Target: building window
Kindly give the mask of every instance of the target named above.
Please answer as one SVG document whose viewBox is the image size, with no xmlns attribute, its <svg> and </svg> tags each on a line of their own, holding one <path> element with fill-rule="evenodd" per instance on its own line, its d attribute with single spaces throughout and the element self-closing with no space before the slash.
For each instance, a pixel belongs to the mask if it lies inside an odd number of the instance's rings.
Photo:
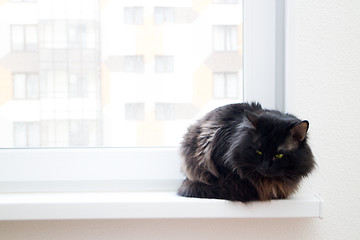
<svg viewBox="0 0 360 240">
<path fill-rule="evenodd" d="M 174 57 L 172 56 L 155 56 L 155 72 L 158 73 L 169 73 L 174 72 Z"/>
<path fill-rule="evenodd" d="M 228 98 L 229 99 L 234 99 L 238 98 L 239 94 L 239 87 L 238 74 L 236 73 L 214 73 L 213 76 L 213 94 L 215 99 L 224 99 Z"/>
<path fill-rule="evenodd" d="M 124 7 L 124 24 L 135 24 L 139 25 L 143 24 L 143 7 Z"/>
<path fill-rule="evenodd" d="M 68 26 L 68 35 L 69 47 L 71 48 L 84 47 L 86 46 L 87 34 L 87 30 L 85 25 L 81 24 L 76 24 L 78 25 L 72 25 Z"/>
<path fill-rule="evenodd" d="M 145 104 L 143 103 L 126 103 L 125 106 L 125 120 L 132 121 L 143 121 L 145 118 Z"/>
<path fill-rule="evenodd" d="M 80 74 L 71 74 L 69 78 L 69 96 L 75 98 L 87 97 L 88 95 L 88 82 L 86 78 Z"/>
<path fill-rule="evenodd" d="M 11 46 L 13 51 L 33 51 L 37 50 L 38 41 L 37 36 L 37 27 L 34 25 L 12 25 L 11 28 Z"/>
<path fill-rule="evenodd" d="M 88 146 L 89 144 L 89 126 L 82 121 L 80 120 L 70 120 L 69 129 L 69 145 L 72 146 Z"/>
<path fill-rule="evenodd" d="M 125 56 L 124 61 L 124 70 L 125 72 L 134 73 L 144 73 L 144 56 Z"/>
<path fill-rule="evenodd" d="M 40 146 L 40 127 L 38 122 L 14 122 L 13 128 L 14 146 L 17 147 L 23 147 Z"/>
<path fill-rule="evenodd" d="M 69 121 L 64 119 L 60 119 L 62 120 L 42 120 L 41 123 L 41 145 L 47 147 L 65 147 L 69 146 L 69 142 L 68 137 L 69 139 L 68 129 Z"/>
<path fill-rule="evenodd" d="M 69 123 L 69 146 L 93 146 L 97 145 L 97 135 L 96 131 L 97 127 L 97 121 L 95 120 L 91 120 L 88 119 L 84 120 L 70 120 Z"/>
<path fill-rule="evenodd" d="M 176 105 L 173 103 L 156 103 L 155 106 L 155 110 L 156 120 L 160 121 L 164 121 L 175 120 L 176 118 Z"/>
<path fill-rule="evenodd" d="M 13 98 L 16 99 L 38 99 L 39 97 L 39 85 L 38 74 L 30 73 L 24 74 L 26 73 L 16 73 L 14 74 L 13 75 Z"/>
<path fill-rule="evenodd" d="M 159 24 L 174 23 L 174 8 L 172 7 L 155 7 L 154 10 L 154 20 L 155 24 Z"/>
<path fill-rule="evenodd" d="M 228 25 L 216 25 L 218 26 L 213 26 L 213 47 L 214 51 L 220 51 L 224 52 L 233 51 L 237 51 L 238 49 L 238 26 Z"/>
</svg>

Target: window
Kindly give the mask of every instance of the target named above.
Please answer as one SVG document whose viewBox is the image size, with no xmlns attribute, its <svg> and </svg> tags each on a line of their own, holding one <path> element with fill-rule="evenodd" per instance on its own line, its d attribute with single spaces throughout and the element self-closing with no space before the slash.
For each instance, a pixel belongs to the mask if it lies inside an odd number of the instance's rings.
<svg viewBox="0 0 360 240">
<path fill-rule="evenodd" d="M 80 74 L 71 74 L 69 80 L 69 96 L 72 97 L 87 97 L 88 95 L 88 82 L 84 76 Z"/>
<path fill-rule="evenodd" d="M 155 24 L 159 24 L 174 23 L 174 8 L 170 7 L 155 7 L 154 12 L 154 14 Z"/>
<path fill-rule="evenodd" d="M 155 56 L 155 72 L 158 73 L 169 73 L 174 72 L 174 57 L 172 56 Z"/>
<path fill-rule="evenodd" d="M 233 51 L 237 51 L 238 49 L 238 27 L 236 26 L 214 26 L 213 29 L 213 45 L 214 51 L 228 51 L 226 52 Z"/>
<path fill-rule="evenodd" d="M 144 120 L 145 116 L 145 104 L 143 103 L 128 103 L 126 104 L 125 105 L 125 120 L 134 121 L 134 120 L 139 121 L 140 121 Z"/>
<path fill-rule="evenodd" d="M 96 121 L 94 120 L 71 120 L 69 123 L 69 146 L 96 146 L 97 137 L 96 136 Z"/>
<path fill-rule="evenodd" d="M 144 57 L 142 56 L 125 56 L 125 58 L 124 71 L 130 73 L 143 73 L 144 71 Z"/>
<path fill-rule="evenodd" d="M 39 123 L 37 122 L 15 122 L 13 126 L 14 128 L 13 132 L 14 140 L 14 145 L 17 147 L 24 147 L 39 146 L 40 142 L 40 130 Z"/>
<path fill-rule="evenodd" d="M 12 50 L 15 51 L 33 51 L 37 50 L 37 30 L 36 26 L 32 25 L 11 25 L 11 36 Z"/>
<path fill-rule="evenodd" d="M 214 86 L 213 84 L 214 94 L 214 98 L 220 99 L 224 99 L 228 98 L 230 99 L 234 99 L 238 98 L 239 93 L 239 89 L 238 74 L 236 73 L 214 73 L 213 78 Z"/>
<path fill-rule="evenodd" d="M 125 7 L 124 10 L 124 23 L 127 24 L 139 24 L 137 25 L 143 24 L 143 7 Z"/>
<path fill-rule="evenodd" d="M 175 118 L 175 104 L 171 103 L 156 103 L 156 119 L 160 121 L 165 121 L 174 120 Z"/>
<path fill-rule="evenodd" d="M 275 96 L 277 83 L 275 69 L 281 64 L 275 56 L 278 33 L 276 0 L 265 0 L 261 3 L 250 1 L 209 1 L 194 5 L 192 1 L 170 1 L 160 7 L 158 1 L 136 1 L 136 7 L 125 1 L 108 1 L 101 6 L 97 0 L 86 1 L 74 0 L 74 6 L 66 5 L 60 0 L 52 0 L 51 5 L 46 1 L 22 5 L 39 8 L 36 16 L 23 15 L 15 20 L 7 16 L 16 14 L 13 9 L 6 9 L 13 12 L 0 16 L 0 33 L 9 44 L 0 45 L 0 69 L 7 69 L 0 74 L 0 119 L 0 129 L 2 133 L 0 140 L 0 182 L 19 184 L 30 179 L 33 183 L 16 189 L 31 191 L 40 186 L 40 190 L 59 190 L 51 184 L 69 184 L 60 190 L 66 191 L 69 187 L 76 190 L 81 189 L 91 181 L 96 184 L 86 189 L 91 190 L 111 186 L 119 190 L 136 185 L 142 189 L 144 180 L 150 189 L 159 184 L 159 178 L 176 185 L 181 177 L 180 171 L 166 171 L 168 166 L 179 163 L 177 147 L 188 126 L 211 109 L 228 103 L 257 100 L 270 108 L 276 107 Z M 5 9 L 6 4 L 0 6 L 1 11 Z M 36 159 L 33 165 L 29 159 Z"/>
<path fill-rule="evenodd" d="M 37 74 L 33 74 L 27 73 L 28 74 L 18 73 L 14 73 L 13 76 L 13 95 L 14 99 L 38 99 L 39 97 L 39 83 Z"/>
<path fill-rule="evenodd" d="M 91 37 L 87 37 L 87 30 L 85 25 L 81 24 L 76 24 L 78 25 L 72 25 L 68 26 L 68 34 L 69 40 L 68 38 L 69 44 L 69 46 L 74 48 L 79 47 L 86 46 L 86 39 Z"/>
</svg>

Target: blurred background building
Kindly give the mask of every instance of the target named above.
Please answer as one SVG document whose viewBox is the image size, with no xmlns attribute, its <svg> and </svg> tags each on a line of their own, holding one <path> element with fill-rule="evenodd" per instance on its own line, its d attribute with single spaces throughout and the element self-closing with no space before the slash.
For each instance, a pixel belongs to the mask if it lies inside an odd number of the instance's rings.
<svg viewBox="0 0 360 240">
<path fill-rule="evenodd" d="M 1 0 L 0 5 L 0 96 L 0 147 L 65 147 L 88 146 L 171 146 L 178 145 L 188 125 L 209 110 L 225 103 L 243 101 L 242 69 L 242 2 L 234 0 L 185 0 L 181 1 L 157 0 L 152 1 L 140 0 L 85 0 Z"/>
</svg>

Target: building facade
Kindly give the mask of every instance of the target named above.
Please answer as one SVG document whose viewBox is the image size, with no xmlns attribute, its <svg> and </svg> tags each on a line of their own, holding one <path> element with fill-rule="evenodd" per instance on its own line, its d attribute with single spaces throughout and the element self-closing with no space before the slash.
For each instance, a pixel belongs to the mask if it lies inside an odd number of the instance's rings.
<svg viewBox="0 0 360 240">
<path fill-rule="evenodd" d="M 114 0 L 70 1 L 51 0 L 1 1 L 0 6 L 0 88 L 0 128 L 4 137 L 0 139 L 0 147 L 39 147 L 106 146 L 162 146 L 177 145 L 188 125 L 195 119 L 214 107 L 232 101 L 242 101 L 242 1 L 218 1 L 196 0 L 174 1 L 161 0 L 153 1 L 118 1 Z"/>
</svg>

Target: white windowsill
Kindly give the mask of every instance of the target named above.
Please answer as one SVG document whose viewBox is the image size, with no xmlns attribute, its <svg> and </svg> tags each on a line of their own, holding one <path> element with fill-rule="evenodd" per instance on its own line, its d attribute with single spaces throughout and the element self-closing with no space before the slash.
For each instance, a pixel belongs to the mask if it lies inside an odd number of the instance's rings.
<svg viewBox="0 0 360 240">
<path fill-rule="evenodd" d="M 247 204 L 231 202 L 223 200 L 187 198 L 177 196 L 174 192 L 97 192 L 93 193 L 4 193 L 0 194 L 0 220 L 44 220 L 67 219 L 143 219 L 176 218 L 180 219 L 193 218 L 322 218 L 322 199 L 314 195 L 297 196 L 284 200 L 276 200 L 264 202 L 256 202 Z"/>
</svg>

